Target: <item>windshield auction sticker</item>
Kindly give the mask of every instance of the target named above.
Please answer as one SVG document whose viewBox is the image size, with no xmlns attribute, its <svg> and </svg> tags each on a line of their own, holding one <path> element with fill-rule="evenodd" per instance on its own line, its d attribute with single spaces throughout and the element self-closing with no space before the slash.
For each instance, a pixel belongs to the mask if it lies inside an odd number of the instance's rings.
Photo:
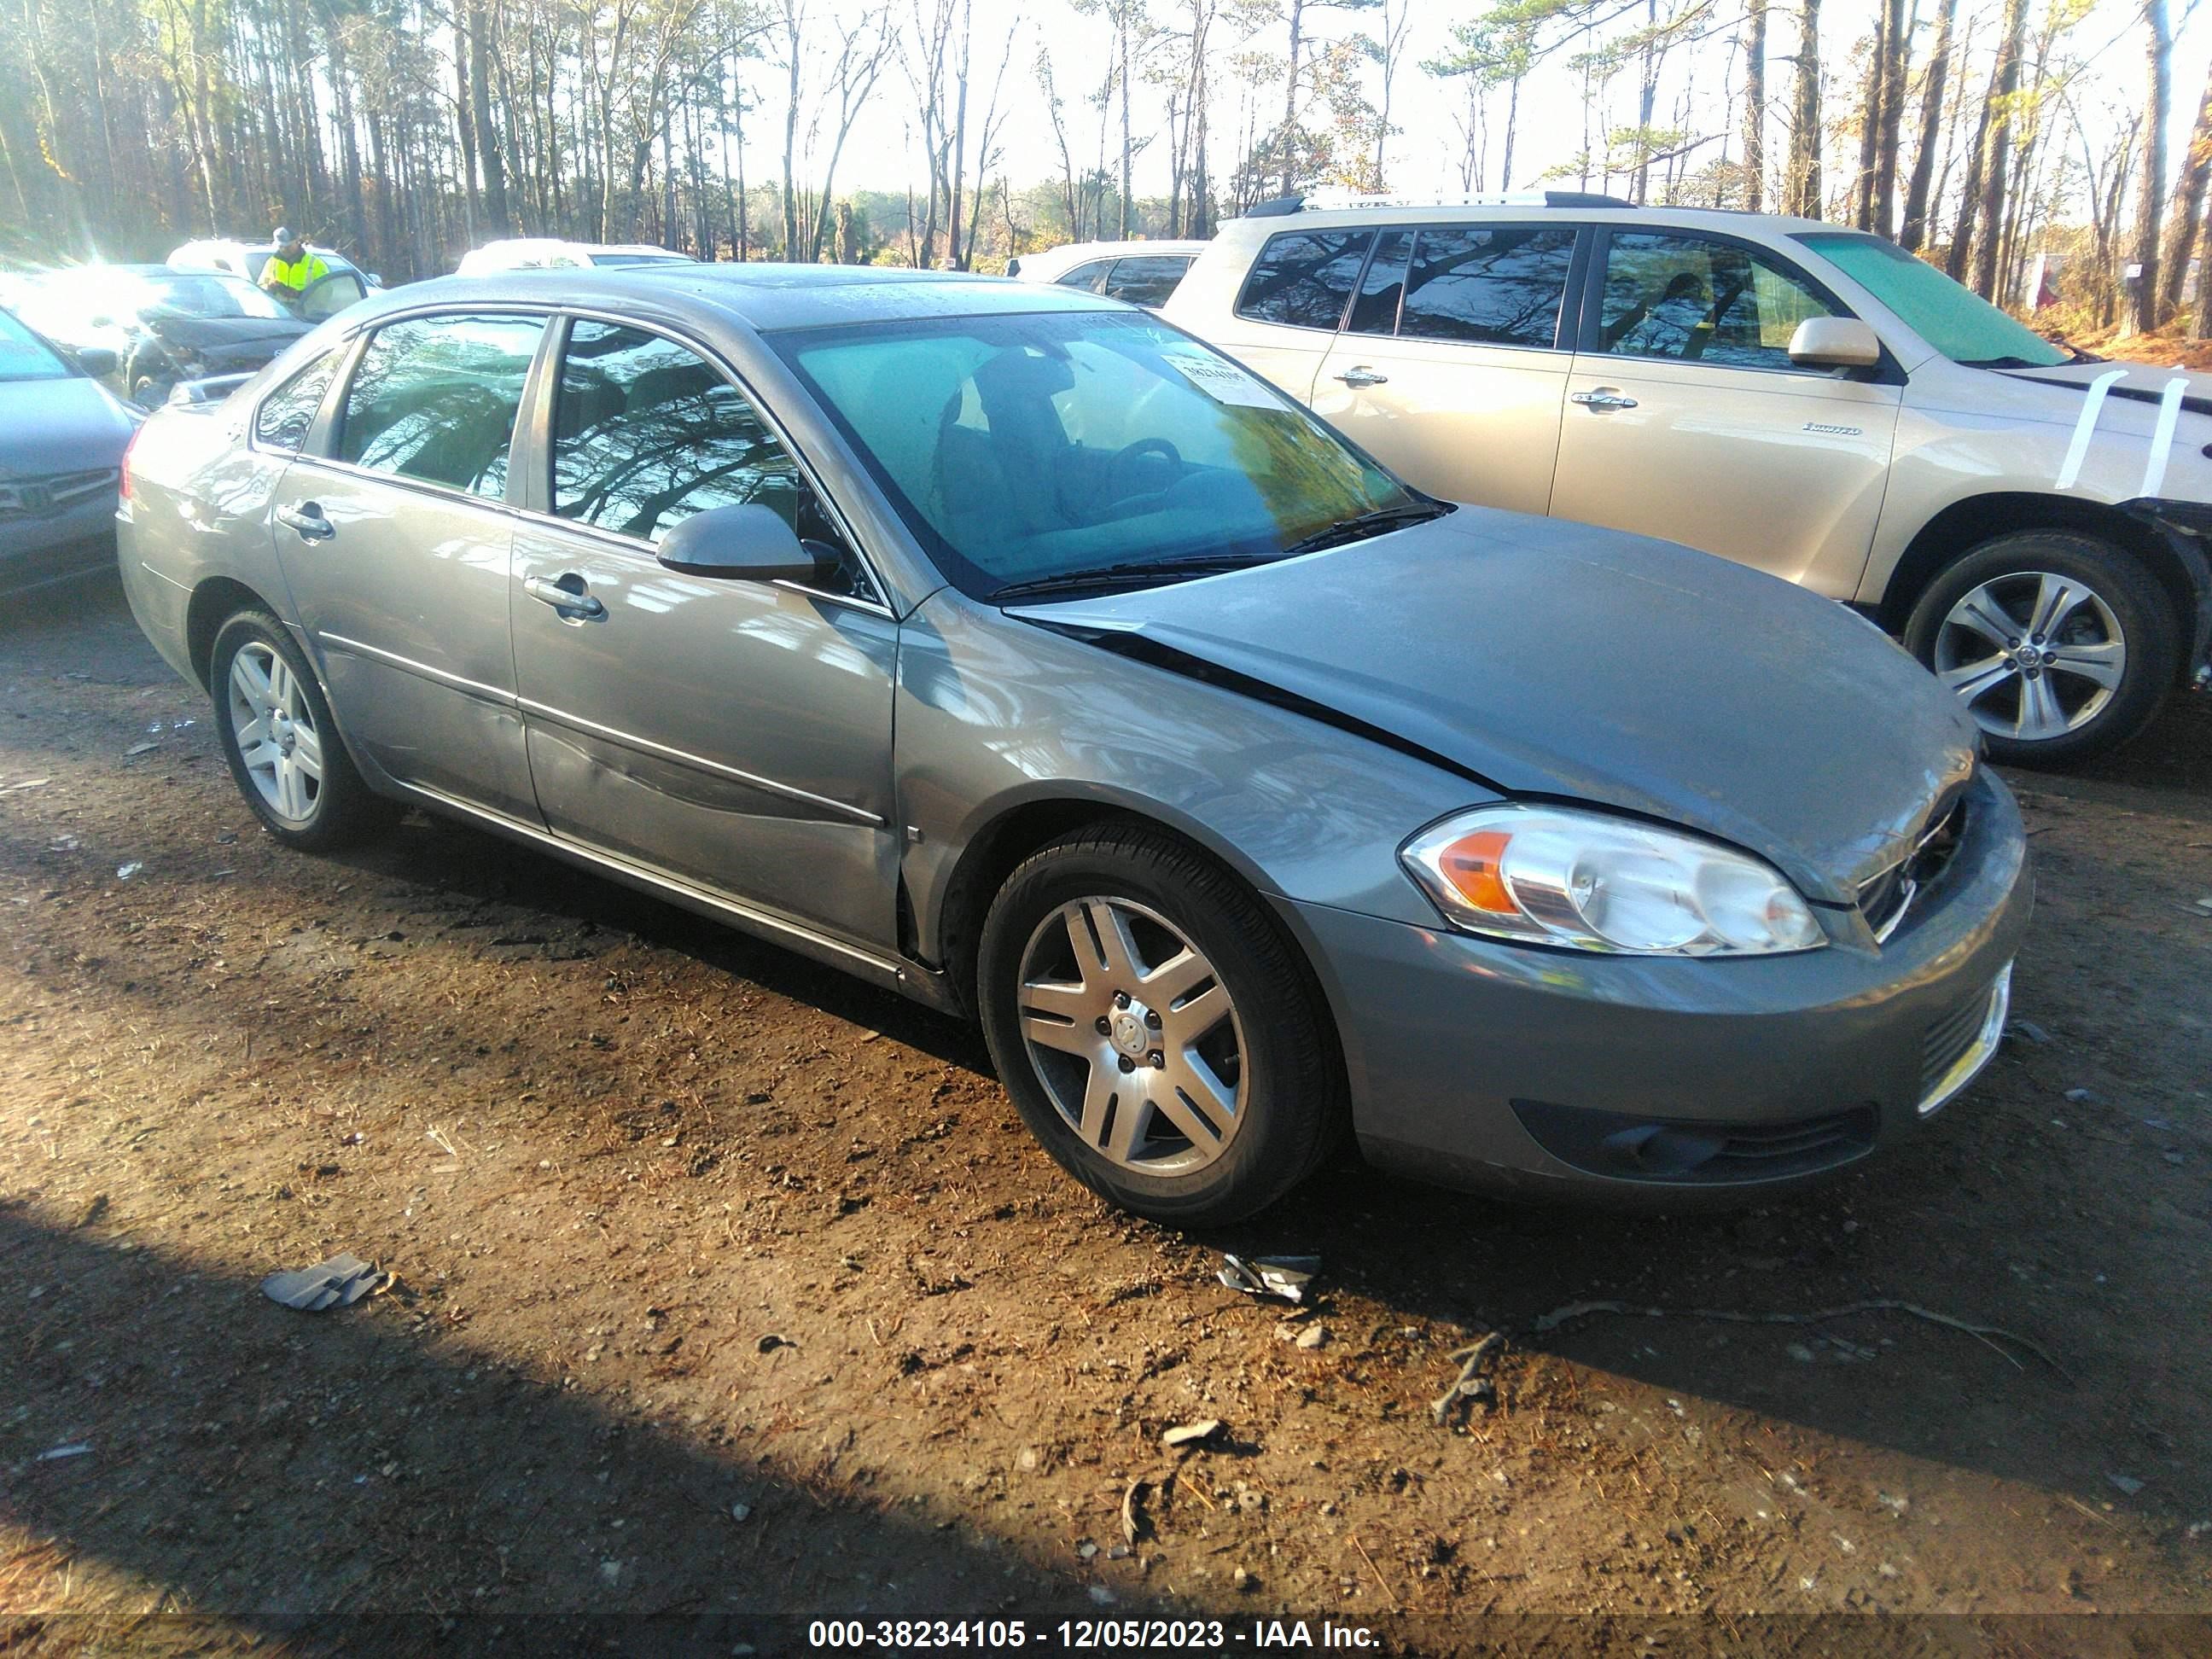
<svg viewBox="0 0 2212 1659">
<path fill-rule="evenodd" d="M 1194 386 L 1220 404 L 1267 409 L 1279 409 L 1282 405 L 1280 396 L 1243 368 L 1227 360 L 1194 348 L 1170 346 L 1163 349 L 1162 357 Z"/>
</svg>

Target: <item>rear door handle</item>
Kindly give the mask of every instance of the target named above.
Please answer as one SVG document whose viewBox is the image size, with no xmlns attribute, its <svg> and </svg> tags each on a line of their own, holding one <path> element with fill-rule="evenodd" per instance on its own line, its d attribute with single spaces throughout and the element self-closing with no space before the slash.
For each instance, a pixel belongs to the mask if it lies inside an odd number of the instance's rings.
<svg viewBox="0 0 2212 1659">
<path fill-rule="evenodd" d="M 1388 383 L 1389 377 L 1365 365 L 1357 365 L 1333 377 L 1348 386 L 1358 389 Z"/>
<path fill-rule="evenodd" d="M 1596 410 L 1630 409 L 1638 406 L 1636 399 L 1607 387 L 1601 387 L 1594 390 L 1579 392 L 1571 394 L 1570 401 Z"/>
<path fill-rule="evenodd" d="M 557 580 L 533 574 L 525 578 L 524 589 L 529 596 L 561 611 L 585 618 L 600 618 L 607 613 L 602 602 L 588 592 L 582 577 L 571 573 Z"/>
<path fill-rule="evenodd" d="M 303 541 L 316 541 L 333 538 L 337 528 L 323 514 L 318 503 L 308 501 L 296 508 L 279 507 L 273 516 L 282 524 L 295 532 Z"/>
</svg>

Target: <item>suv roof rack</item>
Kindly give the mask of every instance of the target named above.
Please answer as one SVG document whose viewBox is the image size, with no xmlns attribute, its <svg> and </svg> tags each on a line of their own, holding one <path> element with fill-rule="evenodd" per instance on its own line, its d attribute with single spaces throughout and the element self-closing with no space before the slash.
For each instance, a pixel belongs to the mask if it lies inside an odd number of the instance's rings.
<svg viewBox="0 0 2212 1659">
<path fill-rule="evenodd" d="M 1244 217 L 1287 216 L 1304 210 L 1318 211 L 1382 208 L 1537 207 L 1553 209 L 1633 209 L 1635 203 L 1606 193 L 1562 190 L 1456 196 L 1407 196 L 1358 193 L 1326 189 L 1261 201 L 1245 210 Z"/>
</svg>

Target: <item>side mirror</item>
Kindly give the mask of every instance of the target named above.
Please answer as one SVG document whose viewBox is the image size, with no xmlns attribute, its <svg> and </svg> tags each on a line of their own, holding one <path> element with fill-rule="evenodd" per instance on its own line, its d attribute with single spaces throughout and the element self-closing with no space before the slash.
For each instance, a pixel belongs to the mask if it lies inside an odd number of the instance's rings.
<svg viewBox="0 0 2212 1659">
<path fill-rule="evenodd" d="M 1881 343 L 1871 325 L 1856 318 L 1822 317 L 1808 319 L 1799 325 L 1790 343 L 1789 354 L 1791 362 L 1803 367 L 1859 368 L 1877 366 L 1881 357 Z"/>
<path fill-rule="evenodd" d="M 810 550 L 784 519 L 766 506 L 747 503 L 708 509 L 680 522 L 658 544 L 658 562 L 671 570 L 693 576 L 770 582 L 786 580 L 811 583 L 823 580 L 829 561 Z"/>
<path fill-rule="evenodd" d="M 88 376 L 95 380 L 106 379 L 115 374 L 118 365 L 118 355 L 112 349 L 98 347 L 85 347 L 76 350 L 73 355 L 78 367 Z"/>
</svg>

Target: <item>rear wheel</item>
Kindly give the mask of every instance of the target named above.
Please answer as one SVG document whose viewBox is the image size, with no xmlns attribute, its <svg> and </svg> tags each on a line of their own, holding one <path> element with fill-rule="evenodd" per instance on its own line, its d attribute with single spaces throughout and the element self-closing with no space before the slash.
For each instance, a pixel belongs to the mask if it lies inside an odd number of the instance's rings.
<svg viewBox="0 0 2212 1659">
<path fill-rule="evenodd" d="M 233 777 L 250 807 L 278 840 L 304 850 L 325 850 L 356 839 L 387 824 L 395 810 L 370 791 L 349 760 L 312 667 L 281 623 L 265 611 L 248 611 L 232 616 L 217 635 L 211 656 L 210 681 L 218 736 Z"/>
<path fill-rule="evenodd" d="M 2153 718 L 2174 677 L 2180 648 L 2179 628 L 2158 580 L 2127 550 L 2087 535 L 2038 530 L 2006 535 L 1983 544 L 1941 573 L 1915 605 L 1906 628 L 1905 645 L 1956 695 L 1983 730 L 1990 754 L 2002 763 L 2060 766 L 2108 751 L 2136 735 Z"/>
<path fill-rule="evenodd" d="M 1336 1139 L 1346 1117 L 1341 1066 L 1325 1005 L 1280 928 L 1236 878 L 1176 839 L 1145 827 L 1104 825 L 1074 833 L 1041 849 L 1012 873 L 991 908 L 979 949 L 976 997 L 999 1074 L 1031 1132 L 1066 1170 L 1115 1206 L 1168 1223 L 1205 1225 L 1239 1219 L 1274 1201 L 1309 1173 Z"/>
</svg>

